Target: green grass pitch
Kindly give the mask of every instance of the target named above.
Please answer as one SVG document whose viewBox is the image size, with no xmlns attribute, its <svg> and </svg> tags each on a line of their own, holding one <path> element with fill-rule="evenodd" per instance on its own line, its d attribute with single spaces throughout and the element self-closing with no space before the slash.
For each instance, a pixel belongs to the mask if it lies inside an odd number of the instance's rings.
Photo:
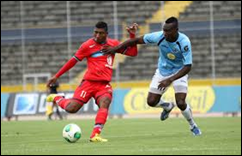
<svg viewBox="0 0 242 156">
<path fill-rule="evenodd" d="M 132 155 L 147 155 L 158 154 L 173 155 L 177 154 L 190 155 L 201 155 L 205 154 L 214 155 L 227 155 L 232 154 L 241 155 L 241 117 L 216 117 L 211 118 L 195 118 L 203 133 L 201 137 L 195 137 L 190 133 L 187 122 L 182 118 L 171 118 L 166 121 L 161 122 L 159 119 L 109 119 L 103 131 L 102 136 L 110 140 L 106 143 L 89 143 L 89 136 L 93 126 L 94 120 L 75 120 L 53 121 L 23 121 L 1 122 L 1 155 L 38 155 L 44 155 L 51 154 L 56 155 L 63 154 L 70 155 L 74 154 L 79 155 L 113 155 L 117 154 Z M 62 137 L 62 128 L 69 123 L 76 123 L 82 128 L 82 138 L 77 142 L 72 144 L 65 141 Z"/>
</svg>

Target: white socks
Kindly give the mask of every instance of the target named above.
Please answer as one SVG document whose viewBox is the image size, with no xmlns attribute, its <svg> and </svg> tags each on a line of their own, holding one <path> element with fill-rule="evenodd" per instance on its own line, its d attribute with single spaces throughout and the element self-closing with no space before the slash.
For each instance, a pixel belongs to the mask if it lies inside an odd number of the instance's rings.
<svg viewBox="0 0 242 156">
<path fill-rule="evenodd" d="M 187 106 L 185 110 L 183 111 L 181 111 L 181 112 L 184 117 L 188 122 L 190 126 L 191 130 L 194 126 L 197 126 L 193 118 L 191 109 L 189 105 L 187 103 Z M 174 106 L 169 102 L 164 102 L 161 98 L 160 101 L 155 107 L 162 108 L 166 110 L 167 111 L 168 111 Z"/>
<path fill-rule="evenodd" d="M 187 103 L 187 106 L 185 110 L 180 112 L 182 113 L 182 114 L 189 123 L 191 129 L 195 126 L 197 126 L 194 120 L 193 119 L 191 109 L 189 105 Z"/>
</svg>

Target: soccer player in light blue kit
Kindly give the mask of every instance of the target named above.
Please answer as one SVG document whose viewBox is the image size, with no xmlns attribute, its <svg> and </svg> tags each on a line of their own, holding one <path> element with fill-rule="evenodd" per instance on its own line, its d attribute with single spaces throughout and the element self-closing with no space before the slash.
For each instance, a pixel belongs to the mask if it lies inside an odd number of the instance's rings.
<svg viewBox="0 0 242 156">
<path fill-rule="evenodd" d="M 174 103 L 170 102 L 164 102 L 161 98 L 169 86 L 172 84 L 175 91 L 175 95 L 176 103 L 181 112 L 190 125 L 190 129 L 194 136 L 198 136 L 202 134 L 200 130 L 194 120 L 192 116 L 191 108 L 189 106 L 186 102 L 186 99 L 188 87 L 188 73 L 190 72 L 192 65 L 192 50 L 190 41 L 188 37 L 184 34 L 178 31 L 178 21 L 176 17 L 171 17 L 167 19 L 163 27 L 163 31 L 151 33 L 140 37 L 128 40 L 116 47 L 108 47 L 102 51 L 107 54 L 114 53 L 119 50 L 137 44 L 153 44 L 159 46 L 159 52 L 160 56 L 158 62 L 158 67 L 150 85 L 150 89 L 147 101 L 148 105 L 152 107 L 162 107 L 163 111 L 160 117 L 162 121 L 166 120 L 174 107 Z"/>
</svg>

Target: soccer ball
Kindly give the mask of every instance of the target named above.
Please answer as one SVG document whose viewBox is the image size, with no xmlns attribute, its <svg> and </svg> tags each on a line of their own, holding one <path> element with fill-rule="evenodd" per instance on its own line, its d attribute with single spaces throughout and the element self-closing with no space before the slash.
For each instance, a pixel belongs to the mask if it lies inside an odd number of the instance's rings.
<svg viewBox="0 0 242 156">
<path fill-rule="evenodd" d="M 74 143 L 75 142 L 81 138 L 81 133 L 82 135 L 81 130 L 81 128 L 77 125 L 73 123 L 66 125 L 63 130 L 63 135 L 64 139 L 70 143 Z"/>
</svg>

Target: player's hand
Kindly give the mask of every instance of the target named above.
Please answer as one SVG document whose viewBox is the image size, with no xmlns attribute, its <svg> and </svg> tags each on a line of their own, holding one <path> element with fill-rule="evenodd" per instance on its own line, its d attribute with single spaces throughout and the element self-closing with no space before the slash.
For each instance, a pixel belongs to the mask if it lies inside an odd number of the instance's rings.
<svg viewBox="0 0 242 156">
<path fill-rule="evenodd" d="M 160 83 L 158 87 L 158 89 L 162 91 L 169 86 L 172 82 L 170 79 L 165 79 L 165 80 L 158 82 Z"/>
<path fill-rule="evenodd" d="M 52 85 L 50 84 L 53 84 L 57 81 L 58 77 L 57 79 L 54 75 L 50 80 L 49 79 L 46 85 L 48 88 Z"/>
<path fill-rule="evenodd" d="M 116 47 L 107 46 L 103 46 L 102 50 L 101 50 L 104 54 L 105 55 L 115 54 L 117 50 Z"/>
<path fill-rule="evenodd" d="M 126 30 L 131 34 L 135 34 L 138 28 L 138 24 L 137 23 L 134 23 L 130 26 L 126 27 Z"/>
</svg>

